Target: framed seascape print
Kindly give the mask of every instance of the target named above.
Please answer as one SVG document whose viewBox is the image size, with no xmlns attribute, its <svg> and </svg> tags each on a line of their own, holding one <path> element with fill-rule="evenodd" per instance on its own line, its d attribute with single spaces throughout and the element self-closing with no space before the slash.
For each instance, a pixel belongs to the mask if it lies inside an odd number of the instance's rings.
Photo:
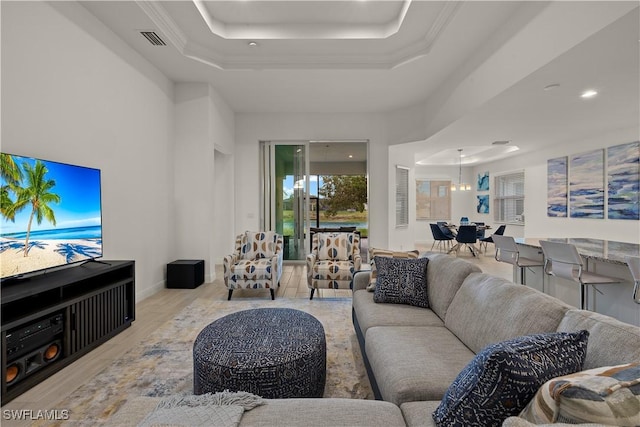
<svg viewBox="0 0 640 427">
<path fill-rule="evenodd" d="M 547 160 L 547 216 L 552 217 L 567 217 L 567 210 L 568 164 L 568 158 L 567 156 Z"/>
<path fill-rule="evenodd" d="M 575 218 L 591 218 L 600 219 L 604 218 L 604 149 L 598 149 L 587 152 L 578 154 L 571 156 L 569 167 L 570 174 L 569 193 L 570 217 Z"/>
<path fill-rule="evenodd" d="M 608 193 L 608 219 L 623 219 L 640 220 L 639 192 L 640 188 L 640 142 L 636 141 L 631 143 L 621 144 L 607 148 L 607 171 Z"/>
<path fill-rule="evenodd" d="M 488 191 L 489 189 L 489 171 L 482 173 L 478 173 L 477 184 L 477 191 Z"/>
<path fill-rule="evenodd" d="M 489 195 L 477 195 L 477 213 L 486 214 L 490 213 L 489 212 Z"/>
</svg>

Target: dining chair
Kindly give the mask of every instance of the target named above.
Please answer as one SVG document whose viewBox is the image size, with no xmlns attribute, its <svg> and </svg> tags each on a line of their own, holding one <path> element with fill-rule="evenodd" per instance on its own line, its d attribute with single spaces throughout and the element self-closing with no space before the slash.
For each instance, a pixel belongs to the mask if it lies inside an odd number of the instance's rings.
<svg viewBox="0 0 640 427">
<path fill-rule="evenodd" d="M 485 238 L 485 230 L 486 232 L 485 222 L 477 222 L 477 221 L 473 223 L 477 226 L 477 228 L 476 235 L 478 240 Z"/>
<path fill-rule="evenodd" d="M 633 297 L 634 303 L 640 304 L 640 297 L 639 293 L 640 283 L 640 257 L 626 256 L 625 258 L 630 271 L 634 281 Z"/>
<path fill-rule="evenodd" d="M 595 312 L 595 291 L 601 292 L 596 288 L 596 285 L 620 283 L 621 279 L 589 272 L 585 269 L 583 260 L 575 245 L 569 243 L 565 243 L 548 241 L 540 241 L 545 260 L 544 267 L 545 274 L 551 275 L 573 281 L 580 284 L 580 291 L 581 309 L 588 310 L 589 305 L 587 287 L 592 285 L 594 297 L 593 310 Z"/>
<path fill-rule="evenodd" d="M 489 243 L 494 243 L 493 240 L 493 236 L 496 235 L 500 235 L 500 236 L 504 234 L 506 227 L 507 226 L 503 224 L 498 227 L 498 229 L 490 236 L 486 237 L 482 239 L 480 239 L 480 250 L 482 250 L 482 246 L 484 245 L 485 251 L 486 254 L 488 242 Z"/>
<path fill-rule="evenodd" d="M 525 269 L 529 268 L 532 272 L 531 267 L 543 267 L 544 263 L 543 261 L 520 256 L 520 251 L 513 237 L 500 235 L 495 232 L 492 238 L 496 250 L 495 255 L 495 259 L 500 262 L 508 263 L 518 267 L 520 270 L 520 282 L 522 285 L 526 285 L 526 280 Z"/>
<path fill-rule="evenodd" d="M 448 248 L 450 248 L 450 244 L 454 237 L 445 235 L 442 229 L 437 224 L 431 223 L 430 226 L 434 241 L 431 248 L 432 251 L 434 246 L 437 243 L 439 249 L 441 249 L 442 244 L 444 241 Z"/>
<path fill-rule="evenodd" d="M 461 225 L 455 237 L 457 243 L 455 247 L 456 255 L 458 254 L 460 250 L 465 246 L 470 250 L 473 256 L 476 256 L 476 253 L 480 251 L 474 246 L 477 240 L 476 234 L 477 232 L 477 227 L 474 225 Z"/>
<path fill-rule="evenodd" d="M 455 235 L 452 231 L 447 222 L 438 222 L 436 223 L 444 235 L 451 240 L 455 240 Z"/>
</svg>

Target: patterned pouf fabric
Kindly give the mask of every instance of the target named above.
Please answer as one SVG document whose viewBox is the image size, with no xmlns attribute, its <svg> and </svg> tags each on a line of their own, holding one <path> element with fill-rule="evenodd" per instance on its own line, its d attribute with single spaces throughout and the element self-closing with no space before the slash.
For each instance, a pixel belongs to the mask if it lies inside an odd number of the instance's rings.
<svg viewBox="0 0 640 427">
<path fill-rule="evenodd" d="M 314 316 L 299 310 L 284 308 L 266 308 L 240 311 L 223 317 L 206 326 L 196 338 L 193 349 L 194 369 L 194 394 L 225 391 L 245 391 L 267 398 L 299 398 L 323 396 L 326 378 L 326 344 L 323 326 Z"/>
</svg>

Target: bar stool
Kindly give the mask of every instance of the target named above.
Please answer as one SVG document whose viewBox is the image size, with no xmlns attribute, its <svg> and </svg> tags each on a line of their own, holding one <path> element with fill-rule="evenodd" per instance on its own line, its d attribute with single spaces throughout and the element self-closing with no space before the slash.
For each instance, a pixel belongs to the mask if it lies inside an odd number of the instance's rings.
<svg viewBox="0 0 640 427">
<path fill-rule="evenodd" d="M 625 258 L 629 268 L 634 281 L 633 299 L 635 303 L 640 304 L 640 297 L 639 293 L 640 283 L 640 257 L 625 256 Z"/>
<path fill-rule="evenodd" d="M 580 284 L 581 309 L 587 310 L 589 305 L 586 289 L 588 286 L 592 286 L 594 291 L 594 312 L 595 310 L 595 291 L 601 292 L 596 288 L 596 285 L 605 284 L 620 283 L 621 279 L 608 276 L 605 276 L 585 271 L 582 259 L 574 244 L 545 241 L 540 241 L 545 260 L 544 270 L 547 274 L 573 281 Z"/>
<path fill-rule="evenodd" d="M 526 285 L 526 280 L 524 272 L 525 268 L 538 267 L 543 267 L 544 263 L 541 261 L 520 256 L 520 252 L 514 238 L 511 236 L 506 236 L 495 234 L 491 236 L 496 249 L 495 258 L 497 261 L 511 264 L 520 268 L 520 272 L 521 284 Z"/>
</svg>

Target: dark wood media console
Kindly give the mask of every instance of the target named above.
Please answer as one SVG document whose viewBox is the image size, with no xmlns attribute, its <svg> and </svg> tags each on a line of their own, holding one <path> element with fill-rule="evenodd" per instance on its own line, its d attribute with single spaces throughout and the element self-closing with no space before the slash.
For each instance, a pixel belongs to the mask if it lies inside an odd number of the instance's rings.
<svg viewBox="0 0 640 427">
<path fill-rule="evenodd" d="M 1 292 L 1 388 L 3 405 L 127 328 L 135 320 L 135 261 L 93 261 L 82 265 L 40 275 L 18 282 L 3 284 Z"/>
</svg>

